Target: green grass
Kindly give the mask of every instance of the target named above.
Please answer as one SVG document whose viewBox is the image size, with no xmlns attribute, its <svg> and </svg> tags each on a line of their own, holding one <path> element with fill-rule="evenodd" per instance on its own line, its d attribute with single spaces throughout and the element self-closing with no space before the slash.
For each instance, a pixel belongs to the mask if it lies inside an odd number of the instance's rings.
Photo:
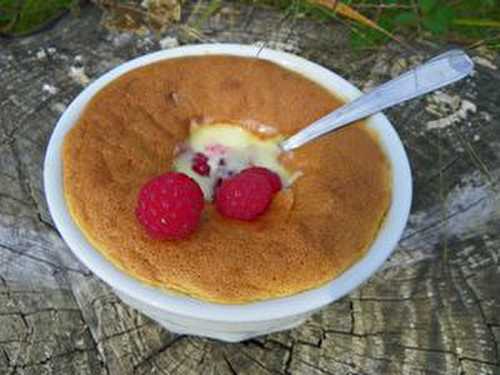
<svg viewBox="0 0 500 375">
<path fill-rule="evenodd" d="M 451 42 L 468 45 L 485 40 L 490 47 L 500 48 L 500 0 L 343 0 L 344 3 L 366 16 L 391 33 L 408 41 L 420 37 L 438 42 Z M 270 5 L 290 14 L 295 17 L 311 17 L 322 20 L 340 18 L 334 12 L 312 4 L 312 0 L 308 1 L 302 0 L 242 0 L 251 3 L 256 3 Z M 389 40 L 387 36 L 375 30 L 348 20 L 342 20 L 350 24 L 352 48 L 368 48 L 375 47 Z"/>
<path fill-rule="evenodd" d="M 70 9 L 74 0 L 0 0 L 0 32 L 14 35 L 19 34 L 25 34 L 31 32 L 58 15 L 61 11 Z"/>
<path fill-rule="evenodd" d="M 481 43 L 500 50 L 500 0 L 343 0 L 343 2 L 374 21 L 388 31 L 407 41 L 419 37 L 438 42 L 452 42 L 465 45 Z M 28 34 L 58 15 L 63 10 L 68 9 L 79 2 L 75 0 L 0 0 L 0 32 L 16 35 Z M 390 39 L 378 31 L 340 17 L 332 11 L 312 4 L 313 0 L 240 0 L 250 4 L 262 4 L 274 7 L 290 17 L 308 17 L 321 20 L 336 18 L 350 25 L 352 48 L 372 48 L 386 42 Z M 208 17 L 221 6 L 221 0 L 210 0 Z"/>
</svg>

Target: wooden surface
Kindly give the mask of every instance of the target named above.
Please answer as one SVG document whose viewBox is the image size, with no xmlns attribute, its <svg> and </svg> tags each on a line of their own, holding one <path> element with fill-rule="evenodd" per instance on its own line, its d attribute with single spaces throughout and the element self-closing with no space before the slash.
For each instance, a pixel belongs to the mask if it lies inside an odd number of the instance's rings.
<svg viewBox="0 0 500 375">
<path fill-rule="evenodd" d="M 42 165 L 46 145 L 58 116 L 89 81 L 129 58 L 180 43 L 197 42 L 185 28 L 172 28 L 158 40 L 152 35 L 110 34 L 99 26 L 99 11 L 87 6 L 78 19 L 68 16 L 51 29 L 25 39 L 0 40 L 0 374 L 271 374 L 500 374 L 499 354 L 500 328 L 500 203 L 498 190 L 500 146 L 500 58 L 483 51 L 472 51 L 478 64 L 474 77 L 447 90 L 387 112 L 407 147 L 413 170 L 415 193 L 410 221 L 397 251 L 376 276 L 352 294 L 335 303 L 297 329 L 237 344 L 223 344 L 205 339 L 173 335 L 120 302 L 113 293 L 74 258 L 54 228 L 43 196 Z M 355 55 L 351 52 L 345 27 L 339 23 L 319 23 L 302 19 L 290 19 L 268 9 L 225 3 L 222 9 L 203 23 L 204 41 L 267 42 L 270 47 L 290 51 L 327 66 L 365 89 L 446 48 L 428 44 L 414 45 L 415 50 L 392 45 Z M 200 13 L 184 8 L 184 21 L 195 24 Z"/>
</svg>

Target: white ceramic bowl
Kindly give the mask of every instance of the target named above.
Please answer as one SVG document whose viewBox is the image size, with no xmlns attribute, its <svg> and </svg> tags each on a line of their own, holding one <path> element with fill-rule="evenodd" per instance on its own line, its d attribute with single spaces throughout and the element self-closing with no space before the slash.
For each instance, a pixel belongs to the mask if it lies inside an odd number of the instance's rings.
<svg viewBox="0 0 500 375">
<path fill-rule="evenodd" d="M 54 221 L 63 238 L 80 261 L 114 289 L 122 300 L 157 321 L 173 332 L 206 336 L 233 342 L 299 325 L 313 312 L 350 292 L 370 277 L 392 253 L 406 224 L 411 203 L 412 187 L 411 174 L 407 157 L 399 137 L 385 116 L 379 113 L 368 120 L 368 126 L 375 130 L 380 138 L 380 142 L 391 164 L 393 193 L 391 205 L 384 225 L 364 257 L 340 276 L 322 287 L 288 297 L 240 305 L 226 305 L 210 303 L 169 293 L 154 287 L 146 285 L 116 268 L 112 263 L 107 260 L 88 242 L 71 217 L 64 199 L 63 186 L 61 152 L 64 136 L 76 122 L 87 103 L 100 89 L 119 76 L 135 68 L 161 60 L 185 56 L 221 54 L 256 57 L 259 47 L 233 44 L 207 44 L 181 47 L 157 52 L 140 57 L 120 65 L 93 82 L 73 101 L 60 118 L 53 132 L 47 149 L 44 167 L 44 185 L 49 208 Z M 258 58 L 272 61 L 311 79 L 347 101 L 354 99 L 361 94 L 357 88 L 334 73 L 314 63 L 287 53 L 263 49 Z"/>
</svg>

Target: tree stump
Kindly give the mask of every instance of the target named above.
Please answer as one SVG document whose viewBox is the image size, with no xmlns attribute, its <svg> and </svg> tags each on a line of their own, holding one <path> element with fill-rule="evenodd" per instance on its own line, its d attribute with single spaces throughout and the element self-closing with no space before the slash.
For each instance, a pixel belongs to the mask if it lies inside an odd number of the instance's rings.
<svg viewBox="0 0 500 375">
<path fill-rule="evenodd" d="M 394 44 L 359 53 L 351 50 L 348 31 L 341 23 L 294 18 L 265 7 L 223 2 L 221 9 L 207 17 L 203 16 L 204 2 L 183 9 L 183 24 L 200 26 L 200 34 L 185 26 L 172 27 L 162 36 L 109 33 L 99 25 L 99 11 L 90 6 L 84 7 L 79 18 L 67 16 L 51 29 L 24 39 L 0 40 L 0 374 L 314 374 L 500 374 L 499 350 L 500 332 L 500 194 L 498 189 L 500 148 L 500 58 L 483 51 L 471 51 L 477 64 L 474 76 L 443 91 L 386 111 L 408 150 L 413 170 L 415 193 L 410 222 L 394 255 L 368 283 L 314 316 L 299 328 L 234 345 L 200 338 L 174 335 L 119 301 L 112 291 L 76 260 L 54 228 L 43 196 L 42 165 L 48 139 L 60 114 L 86 84 L 113 67 L 140 54 L 185 43 L 208 41 L 250 43 L 265 42 L 268 47 L 292 52 L 326 66 L 365 89 L 400 73 L 405 69 L 448 47 L 419 43 L 410 49 Z"/>
</svg>

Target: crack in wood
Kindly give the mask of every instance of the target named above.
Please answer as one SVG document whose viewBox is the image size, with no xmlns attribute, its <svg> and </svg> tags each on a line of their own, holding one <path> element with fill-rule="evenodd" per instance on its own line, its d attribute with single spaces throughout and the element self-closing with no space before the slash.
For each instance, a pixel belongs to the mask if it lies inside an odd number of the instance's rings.
<svg viewBox="0 0 500 375">
<path fill-rule="evenodd" d="M 290 370 L 290 368 L 292 363 L 294 350 L 295 346 L 295 342 L 293 341 L 292 340 L 291 346 L 287 349 L 286 353 L 287 353 L 286 361 L 285 359 L 284 371 L 283 371 L 285 375 L 290 375 L 292 374 Z"/>
<path fill-rule="evenodd" d="M 224 352 L 222 356 L 225 362 L 226 363 L 229 370 L 232 375 L 238 375 L 238 373 L 234 368 L 229 359 L 225 353 Z"/>
<path fill-rule="evenodd" d="M 432 348 L 418 347 L 403 345 L 398 343 L 397 346 L 406 350 L 411 350 L 425 352 L 434 353 L 449 354 L 457 357 L 458 359 L 458 355 L 456 352 L 448 350 L 436 349 Z"/>
<path fill-rule="evenodd" d="M 272 369 L 268 368 L 266 364 L 264 364 L 257 359 L 248 354 L 246 351 L 242 350 L 241 353 L 244 356 L 249 360 L 254 363 L 260 368 L 270 373 L 277 373 L 277 371 Z"/>
<path fill-rule="evenodd" d="M 256 346 L 261 349 L 264 350 L 268 351 L 270 349 L 268 348 L 267 348 L 265 344 L 258 340 L 258 339 L 253 338 L 248 340 L 247 340 L 242 343 L 243 346 L 247 346 L 252 345 Z"/>
<path fill-rule="evenodd" d="M 35 107 L 29 110 L 24 114 L 22 118 L 19 119 L 17 125 L 12 128 L 11 131 L 3 134 L 4 141 L 0 145 L 10 144 L 11 145 L 15 144 L 17 135 L 25 127 L 29 124 L 28 118 L 32 115 L 38 112 L 46 107 L 51 98 L 44 99 L 46 100 L 41 100 Z M 8 98 L 15 106 L 21 106 L 14 101 L 14 95 Z"/>
<path fill-rule="evenodd" d="M 461 362 L 466 361 L 480 364 L 484 364 L 492 366 L 497 366 L 500 364 L 497 362 L 493 362 L 481 360 L 464 356 L 458 356 L 458 360 Z"/>
<path fill-rule="evenodd" d="M 477 200 L 471 203 L 467 206 L 447 215 L 443 218 L 438 219 L 422 228 L 416 230 L 407 235 L 401 239 L 401 242 L 404 242 L 409 239 L 417 235 L 420 235 L 430 230 L 437 230 L 435 228 L 447 223 L 450 219 L 458 215 L 463 214 L 469 210 L 477 206 L 489 198 L 485 197 L 482 197 Z"/>
<path fill-rule="evenodd" d="M 338 375 L 318 366 L 308 362 L 304 360 L 299 358 L 300 359 L 294 359 L 298 362 L 305 364 L 305 365 L 314 369 L 323 374 L 330 375 Z"/>
<path fill-rule="evenodd" d="M 202 348 L 200 349 L 202 353 L 202 355 L 198 362 L 199 366 L 202 367 L 205 362 L 206 356 L 207 358 L 208 351 L 206 350 L 207 342 L 205 341 L 204 340 Z M 194 343 L 193 343 L 194 347 L 195 346 Z"/>
<path fill-rule="evenodd" d="M 0 199 L 6 199 L 10 200 L 20 206 L 23 206 L 30 209 L 33 208 L 33 205 L 25 201 L 11 196 L 6 194 L 0 193 Z"/>
<path fill-rule="evenodd" d="M 4 351 L 6 350 L 2 348 L 2 352 L 4 356 L 4 359 L 5 357 L 7 363 L 10 363 L 10 359 L 6 351 Z"/>
<path fill-rule="evenodd" d="M 77 308 L 67 308 L 52 307 L 48 308 L 44 308 L 33 311 L 26 312 L 24 311 L 1 312 L 0 311 L 0 316 L 4 316 L 19 315 L 23 317 L 24 318 L 34 315 L 42 313 L 47 313 L 47 312 L 51 313 L 68 312 L 76 312 L 80 314 L 81 310 Z"/>
<path fill-rule="evenodd" d="M 54 263 L 45 259 L 35 256 L 20 250 L 15 249 L 9 246 L 0 243 L 0 249 L 2 249 L 10 252 L 17 256 L 27 258 L 33 261 L 41 263 L 47 265 L 55 270 L 62 272 L 74 272 L 86 276 L 89 274 L 77 269 Z"/>
<path fill-rule="evenodd" d="M 34 197 L 32 188 L 30 184 L 28 174 L 25 170 L 24 164 L 21 160 L 19 156 L 20 151 L 17 146 L 15 142 L 11 147 L 12 156 L 15 162 L 14 166 L 18 175 L 18 180 L 25 194 L 30 200 L 33 206 L 38 213 L 39 211 L 38 206 L 35 198 Z"/>
<path fill-rule="evenodd" d="M 296 344 L 300 345 L 307 346 L 317 349 L 321 349 L 322 339 L 321 339 L 317 342 L 316 343 L 305 341 L 298 339 L 297 341 L 296 339 Z"/>
<path fill-rule="evenodd" d="M 477 306 L 482 322 L 487 329 L 490 337 L 489 337 L 494 343 L 496 363 L 476 358 L 472 358 L 466 355 L 462 355 L 458 350 L 448 353 L 453 355 L 458 359 L 460 374 L 464 374 L 463 364 L 464 360 L 467 360 L 489 365 L 498 365 L 498 351 L 494 333 L 488 325 L 484 312 L 482 309 L 479 298 L 475 293 L 473 288 L 468 283 L 464 276 L 463 271 L 459 268 L 453 271 L 449 268 L 445 268 L 444 272 L 445 272 L 448 288 L 456 290 L 459 296 L 462 295 L 458 292 L 462 289 L 462 285 L 466 287 L 466 293 L 471 295 L 475 302 L 474 306 Z M 456 349 L 458 340 L 455 330 L 453 328 L 450 330 Z M 454 281 L 456 277 L 462 281 L 461 285 L 457 285 Z M 449 305 L 447 309 L 448 313 L 448 319 L 451 320 L 449 309 Z M 462 301 L 463 305 L 467 302 Z"/>
<path fill-rule="evenodd" d="M 417 294 L 422 291 L 417 290 L 416 291 L 411 293 L 410 296 L 406 297 L 397 298 L 381 297 L 376 297 L 378 298 L 372 297 L 350 297 L 352 301 L 357 301 L 361 303 L 364 302 L 375 302 L 379 303 L 394 302 L 412 302 L 425 301 L 429 299 L 428 297 L 422 297 L 416 298 L 413 296 Z"/>
<path fill-rule="evenodd" d="M 452 167 L 460 160 L 460 156 L 456 156 L 450 161 L 449 161 L 445 164 L 436 172 L 431 175 L 427 178 L 425 180 L 426 183 L 429 183 L 433 181 L 438 178 L 446 172 Z"/>
<path fill-rule="evenodd" d="M 245 21 L 242 28 L 244 30 L 248 30 L 254 19 L 255 11 L 256 11 L 256 7 L 252 6 L 250 6 L 245 17 Z"/>
<path fill-rule="evenodd" d="M 499 352 L 499 347 L 494 333 L 489 324 L 483 309 L 480 298 L 477 295 L 474 289 L 464 277 L 463 272 L 459 269 L 458 274 L 461 278 L 463 282 L 468 289 L 468 291 L 472 296 L 480 314 L 481 319 L 486 328 L 493 343 L 496 362 L 495 365 L 500 365 Z M 477 359 L 462 357 L 467 359 L 471 361 L 475 360 L 478 361 Z"/>
<path fill-rule="evenodd" d="M 268 342 L 280 347 L 283 349 L 287 350 L 291 350 L 293 346 L 293 344 L 292 344 L 289 346 L 283 343 L 272 338 L 266 337 L 266 342 Z"/>
<path fill-rule="evenodd" d="M 179 335 L 156 350 L 155 350 L 147 356 L 145 357 L 139 362 L 133 366 L 133 371 L 132 369 L 133 374 L 136 374 L 140 367 L 146 363 L 151 363 L 152 360 L 156 357 L 160 355 L 176 344 L 187 337 L 187 336 L 183 335 Z"/>
<path fill-rule="evenodd" d="M 152 321 L 148 321 L 144 323 L 130 328 L 120 332 L 118 332 L 108 336 L 105 336 L 96 341 L 96 342 L 101 344 L 105 341 L 121 336 L 129 334 L 135 331 L 139 331 L 141 329 L 145 327 L 150 326 L 155 324 L 156 323 Z"/>
<path fill-rule="evenodd" d="M 41 213 L 39 211 L 37 214 L 37 218 L 39 222 L 43 224 L 48 230 L 54 232 L 58 237 L 62 239 L 62 238 L 59 232 L 55 226 L 50 222 L 49 222 L 44 219 L 43 218 Z"/>
<path fill-rule="evenodd" d="M 353 348 L 342 345 L 338 342 L 335 342 L 335 346 L 342 349 L 344 354 L 345 353 L 351 356 L 363 358 L 368 359 L 379 362 L 391 363 L 395 362 L 394 361 L 388 358 L 383 357 L 379 357 L 363 353 L 353 352 Z M 334 357 L 332 357 L 327 354 L 322 354 L 322 357 L 338 361 L 338 359 Z M 345 364 L 353 365 L 353 363 L 347 363 Z"/>
<path fill-rule="evenodd" d="M 75 303 L 79 308 L 77 309 L 79 313 L 81 321 L 84 323 L 84 329 L 89 331 L 89 335 L 91 339 L 97 354 L 97 357 L 100 363 L 106 374 L 110 374 L 110 369 L 105 359 L 105 354 L 97 338 L 97 334 L 88 323 L 86 318 L 83 312 L 83 307 L 79 304 L 79 300 L 75 294 L 74 288 L 70 288 L 71 295 Z"/>
<path fill-rule="evenodd" d="M 25 369 L 33 367 L 42 367 L 56 359 L 64 357 L 71 356 L 75 354 L 81 354 L 90 353 L 95 351 L 95 348 L 82 349 L 78 348 L 73 348 L 72 350 L 62 353 L 54 355 L 52 355 L 45 359 L 41 361 L 33 363 L 29 363 L 24 365 L 18 366 L 18 368 L 23 369 Z"/>
<path fill-rule="evenodd" d="M 351 323 L 350 332 L 348 332 L 352 335 L 354 334 L 355 330 L 355 326 L 356 326 L 354 306 L 353 300 L 352 297 L 349 301 L 349 307 Z M 324 331 L 323 334 L 326 334 Z"/>
</svg>

